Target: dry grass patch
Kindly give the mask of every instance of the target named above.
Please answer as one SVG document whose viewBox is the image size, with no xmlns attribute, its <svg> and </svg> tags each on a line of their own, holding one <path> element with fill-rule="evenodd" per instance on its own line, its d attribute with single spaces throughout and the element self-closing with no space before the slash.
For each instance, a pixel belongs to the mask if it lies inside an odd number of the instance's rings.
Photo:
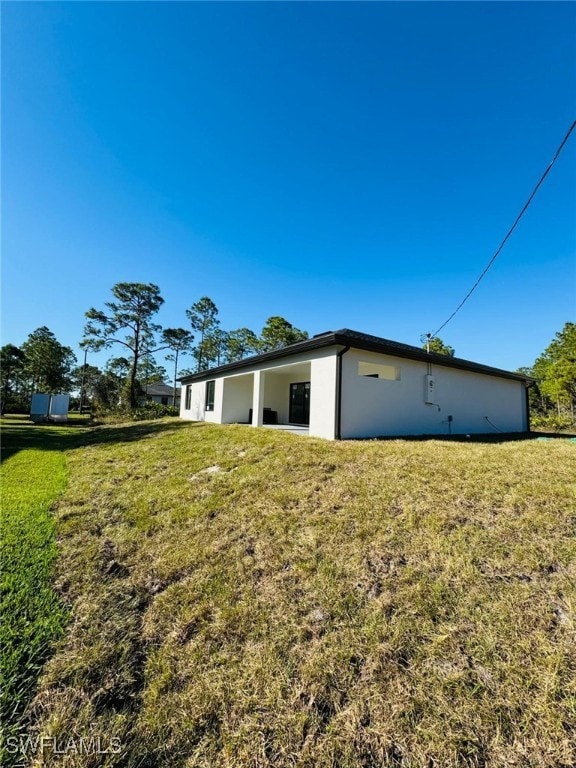
<svg viewBox="0 0 576 768">
<path fill-rule="evenodd" d="M 186 425 L 134 441 L 92 444 L 69 454 L 70 484 L 56 511 L 60 538 L 59 588 L 73 611 L 66 640 L 47 667 L 35 708 L 37 728 L 44 734 L 114 733 L 124 745 L 120 755 L 69 757 L 67 765 L 178 766 L 341 766 L 574 766 L 576 711 L 574 609 L 576 507 L 574 489 L 576 446 L 559 441 L 485 445 L 442 442 L 333 443 L 244 427 Z M 55 765 L 59 760 L 47 753 L 34 764 Z"/>
</svg>

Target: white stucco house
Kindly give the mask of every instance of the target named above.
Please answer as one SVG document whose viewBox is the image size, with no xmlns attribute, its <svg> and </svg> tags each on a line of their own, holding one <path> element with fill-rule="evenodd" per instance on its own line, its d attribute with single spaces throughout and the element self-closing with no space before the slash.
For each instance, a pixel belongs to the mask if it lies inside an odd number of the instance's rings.
<svg viewBox="0 0 576 768">
<path fill-rule="evenodd" d="M 330 439 L 363 438 L 391 436 L 528 432 L 530 428 L 527 390 L 532 382 L 526 376 L 457 358 L 428 352 L 423 349 L 346 329 L 319 334 L 305 341 L 182 378 L 180 415 L 183 419 L 221 423 L 247 423 L 257 427 L 267 424 L 298 425 L 308 428 L 309 435 Z"/>
</svg>

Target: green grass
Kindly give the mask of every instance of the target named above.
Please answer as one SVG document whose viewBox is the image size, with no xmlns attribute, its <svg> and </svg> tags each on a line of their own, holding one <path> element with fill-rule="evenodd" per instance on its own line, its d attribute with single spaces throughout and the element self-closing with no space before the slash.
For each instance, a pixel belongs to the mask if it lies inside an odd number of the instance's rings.
<svg viewBox="0 0 576 768">
<path fill-rule="evenodd" d="M 32 711 L 35 732 L 61 739 L 74 735 L 115 737 L 123 743 L 121 755 L 76 756 L 73 766 L 226 767 L 510 766 L 558 767 L 576 765 L 576 662 L 574 620 L 576 569 L 576 445 L 562 440 L 488 444 L 429 441 L 329 442 L 245 427 L 188 424 L 170 419 L 160 423 L 98 428 L 67 452 L 69 483 L 55 510 L 60 555 L 56 567 L 56 587 L 72 613 L 68 629 L 44 671 Z M 44 754 L 42 765 L 57 765 L 57 758 Z"/>
<path fill-rule="evenodd" d="M 61 635 L 66 613 L 50 583 L 57 551 L 54 539 L 54 522 L 49 508 L 66 486 L 66 472 L 62 438 L 69 431 L 65 428 L 32 426 L 23 419 L 2 419 L 3 459 L 1 469 L 2 491 L 2 533 L 0 545 L 1 579 L 0 609 L 2 620 L 0 627 L 0 715 L 4 738 L 20 730 L 26 705 L 35 685 L 38 674 L 54 642 Z M 10 759 L 5 753 L 2 764 Z"/>
</svg>

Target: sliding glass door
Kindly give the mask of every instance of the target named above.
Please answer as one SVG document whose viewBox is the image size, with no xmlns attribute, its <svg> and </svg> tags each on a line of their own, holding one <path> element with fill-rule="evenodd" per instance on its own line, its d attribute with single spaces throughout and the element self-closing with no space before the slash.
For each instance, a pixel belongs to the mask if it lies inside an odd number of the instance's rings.
<svg viewBox="0 0 576 768">
<path fill-rule="evenodd" d="M 290 395 L 289 422 L 294 424 L 309 425 L 310 417 L 310 382 L 290 383 Z"/>
</svg>

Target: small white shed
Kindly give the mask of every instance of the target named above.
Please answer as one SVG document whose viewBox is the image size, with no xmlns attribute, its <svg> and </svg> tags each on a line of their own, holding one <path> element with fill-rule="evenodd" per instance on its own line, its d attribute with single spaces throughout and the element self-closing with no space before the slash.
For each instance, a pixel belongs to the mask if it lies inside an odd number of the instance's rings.
<svg viewBox="0 0 576 768">
<path fill-rule="evenodd" d="M 331 439 L 453 434 L 512 433 L 529 431 L 528 387 L 533 382 L 523 375 L 444 355 L 347 329 L 324 333 L 302 342 L 183 378 L 180 414 L 184 419 L 222 423 L 297 425 L 308 429 L 310 435 Z"/>
</svg>

